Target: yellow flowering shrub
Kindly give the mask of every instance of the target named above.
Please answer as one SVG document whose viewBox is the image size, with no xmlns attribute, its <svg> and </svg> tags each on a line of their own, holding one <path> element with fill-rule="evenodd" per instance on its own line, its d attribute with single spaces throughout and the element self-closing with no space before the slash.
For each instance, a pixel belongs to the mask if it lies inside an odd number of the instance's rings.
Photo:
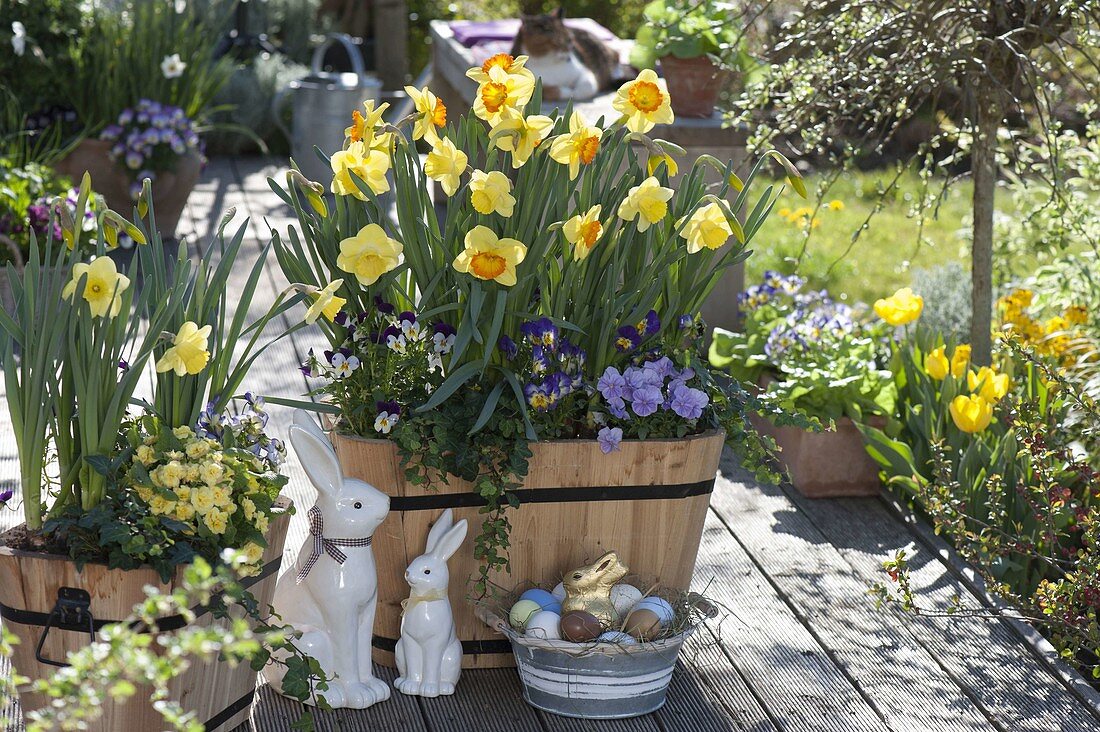
<svg viewBox="0 0 1100 732">
<path fill-rule="evenodd" d="M 1084 337 L 1081 326 L 1086 325 L 1089 319 L 1088 310 L 1082 305 L 1070 305 L 1061 314 L 1043 318 L 1036 313 L 1034 293 L 1027 288 L 1018 288 L 998 300 L 997 305 L 1000 321 L 1000 333 L 1002 337 L 1014 338 L 1040 355 L 1052 358 L 1068 365 L 1076 358 L 1071 351 L 1073 343 Z"/>
</svg>

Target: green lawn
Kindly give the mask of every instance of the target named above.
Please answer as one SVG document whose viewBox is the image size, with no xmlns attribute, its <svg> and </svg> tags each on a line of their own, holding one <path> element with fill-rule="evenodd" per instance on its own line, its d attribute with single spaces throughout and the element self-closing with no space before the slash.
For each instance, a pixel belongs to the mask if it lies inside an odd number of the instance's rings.
<svg viewBox="0 0 1100 732">
<path fill-rule="evenodd" d="M 911 271 L 953 261 L 969 266 L 969 240 L 966 235 L 969 224 L 971 184 L 964 180 L 949 187 L 934 217 L 930 212 L 922 225 L 912 209 L 921 196 L 921 180 L 914 174 L 905 174 L 853 244 L 853 237 L 876 206 L 878 187 L 887 185 L 895 175 L 892 171 L 844 172 L 827 191 L 821 191 L 828 177 L 824 173 L 807 177 L 810 200 L 806 202 L 788 188 L 781 197 L 771 215 L 751 243 L 752 254 L 747 263 L 747 285 L 758 281 L 765 270 L 774 269 L 786 273 L 799 272 L 816 288 L 826 287 L 834 296 L 852 302 L 870 302 L 911 282 Z M 799 209 L 813 209 L 817 190 L 823 201 L 807 239 L 808 213 L 796 218 Z M 1008 197 L 1002 194 L 997 201 L 1000 207 L 1007 205 Z M 935 180 L 931 185 L 933 194 L 942 186 Z"/>
</svg>

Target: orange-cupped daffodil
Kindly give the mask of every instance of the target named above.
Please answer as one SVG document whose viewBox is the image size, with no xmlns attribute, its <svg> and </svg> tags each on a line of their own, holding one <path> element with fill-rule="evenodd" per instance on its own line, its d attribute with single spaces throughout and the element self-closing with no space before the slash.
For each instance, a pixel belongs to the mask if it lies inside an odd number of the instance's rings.
<svg viewBox="0 0 1100 732">
<path fill-rule="evenodd" d="M 523 261 L 527 251 L 526 246 L 517 240 L 508 238 L 500 239 L 490 228 L 480 225 L 475 227 L 466 234 L 464 241 L 465 249 L 457 255 L 452 264 L 455 270 L 470 274 L 479 279 L 495 281 L 506 286 L 516 285 L 517 279 L 516 266 Z"/>
<path fill-rule="evenodd" d="M 650 176 L 639 185 L 629 189 L 627 197 L 623 200 L 618 209 L 617 215 L 623 220 L 630 221 L 637 218 L 637 227 L 639 232 L 645 232 L 650 226 L 659 222 L 668 214 L 668 202 L 672 197 L 674 193 L 673 189 L 662 187 L 656 177 Z"/>
<path fill-rule="evenodd" d="M 599 219 L 602 209 L 601 205 L 595 205 L 583 214 L 577 214 L 566 221 L 563 227 L 563 232 L 568 242 L 574 245 L 574 257 L 578 260 L 584 260 L 598 241 L 603 232 L 603 226 Z"/>
<path fill-rule="evenodd" d="M 568 166 L 571 180 L 577 179 L 581 165 L 588 165 L 592 163 L 599 149 L 603 131 L 598 127 L 589 125 L 581 113 L 574 110 L 570 118 L 569 132 L 558 136 L 551 145 L 550 152 L 550 157 L 557 162 Z"/>
<path fill-rule="evenodd" d="M 365 114 L 357 110 L 353 111 L 353 124 L 345 129 L 345 136 L 351 143 L 358 142 L 363 142 L 368 148 L 389 154 L 392 150 L 393 132 L 379 132 L 378 129 L 383 123 L 382 117 L 390 105 L 387 101 L 376 107 L 374 99 L 363 102 Z"/>
<path fill-rule="evenodd" d="M 908 324 L 918 319 L 922 313 L 924 304 L 922 297 L 914 293 L 911 288 L 906 287 L 898 290 L 890 297 L 877 300 L 874 305 L 874 310 L 877 315 L 889 324 L 896 327 Z"/>
<path fill-rule="evenodd" d="M 993 404 L 979 395 L 958 395 L 951 402 L 949 406 L 949 412 L 957 428 L 963 432 L 972 434 L 985 430 L 991 422 L 993 413 Z"/>
<path fill-rule="evenodd" d="M 476 170 L 472 173 L 469 185 L 472 206 L 479 214 L 486 215 L 496 213 L 505 218 L 511 218 L 516 200 L 511 194 L 511 182 L 504 173 L 497 171 L 486 172 L 480 170 Z"/>
<path fill-rule="evenodd" d="M 62 291 L 62 298 L 71 300 L 82 277 L 85 281 L 82 296 L 89 305 L 92 316 L 113 318 L 119 314 L 122 304 L 122 293 L 130 286 L 130 279 L 117 271 L 114 261 L 109 257 L 104 256 L 96 259 L 89 263 L 78 263 L 73 266 L 72 277 Z"/>
<path fill-rule="evenodd" d="M 651 69 L 644 69 L 635 80 L 626 83 L 620 88 L 612 102 L 612 107 L 623 115 L 625 125 L 631 132 L 646 133 L 653 129 L 656 124 L 670 124 L 675 120 L 666 83 Z"/>
<path fill-rule="evenodd" d="M 414 104 L 416 117 L 414 122 L 413 135 L 414 140 L 424 139 L 433 146 L 439 139 L 438 130 L 446 126 L 447 116 L 446 107 L 442 101 L 426 87 L 419 90 L 412 86 L 406 86 L 404 89 Z"/>
<path fill-rule="evenodd" d="M 491 73 L 494 68 L 498 68 L 509 74 L 529 75 L 533 78 L 533 74 L 524 67 L 529 57 L 524 55 L 516 56 L 505 53 L 499 53 L 489 57 L 481 66 L 470 68 L 465 75 L 479 84 L 479 85 L 491 80 Z"/>
<path fill-rule="evenodd" d="M 535 79 L 532 73 L 524 68 L 518 73 L 508 73 L 500 64 L 489 67 L 488 78 L 479 85 L 472 108 L 475 116 L 494 126 L 504 117 L 521 116 L 524 108 L 530 100 L 535 86 Z"/>
<path fill-rule="evenodd" d="M 210 324 L 199 328 L 194 321 L 185 321 L 172 340 L 172 344 L 155 364 L 156 373 L 172 371 L 178 376 L 195 375 L 202 371 L 209 361 L 208 340 L 211 330 Z"/>
<path fill-rule="evenodd" d="M 337 267 L 341 270 L 355 275 L 360 284 L 366 286 L 372 285 L 384 274 L 397 268 L 404 246 L 398 241 L 388 236 L 380 225 L 372 223 L 361 228 L 355 236 L 343 239 L 340 243 L 340 253 L 337 259 Z"/>
<path fill-rule="evenodd" d="M 687 250 L 690 255 L 705 249 L 716 250 L 725 244 L 734 233 L 721 206 L 714 201 L 698 209 L 690 216 L 680 235 L 687 240 Z"/>
</svg>

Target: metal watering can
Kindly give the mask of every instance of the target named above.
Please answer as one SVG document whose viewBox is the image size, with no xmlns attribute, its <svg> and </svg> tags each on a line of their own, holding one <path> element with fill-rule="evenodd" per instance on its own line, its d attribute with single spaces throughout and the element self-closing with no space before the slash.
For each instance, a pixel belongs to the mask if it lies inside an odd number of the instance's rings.
<svg viewBox="0 0 1100 732">
<path fill-rule="evenodd" d="M 277 124 L 291 143 L 291 154 L 303 174 L 311 180 L 326 183 L 332 178 L 331 166 L 317 157 L 314 146 L 319 148 L 328 156 L 341 148 L 345 136 L 344 131 L 351 123 L 353 110 L 362 110 L 362 102 L 379 99 L 382 87 L 381 81 L 364 70 L 361 56 L 350 37 L 344 34 L 328 34 L 323 44 L 314 51 L 309 75 L 291 82 L 276 95 L 272 103 L 272 112 Z M 353 72 L 322 72 L 324 54 L 333 43 L 341 43 L 346 50 L 353 66 Z M 287 130 L 282 121 L 282 109 L 288 98 L 292 104 L 292 130 Z"/>
</svg>

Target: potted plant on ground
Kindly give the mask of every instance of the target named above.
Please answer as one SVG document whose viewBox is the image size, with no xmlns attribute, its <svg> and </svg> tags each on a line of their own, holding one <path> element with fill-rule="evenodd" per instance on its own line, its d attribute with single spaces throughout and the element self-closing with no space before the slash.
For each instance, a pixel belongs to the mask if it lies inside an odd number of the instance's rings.
<svg viewBox="0 0 1100 732">
<path fill-rule="evenodd" d="M 630 59 L 632 65 L 640 69 L 650 69 L 659 64 L 673 101 L 672 108 L 675 114 L 685 117 L 711 117 L 719 95 L 729 82 L 732 71 L 742 67 L 745 58 L 742 46 L 743 31 L 740 16 L 732 4 L 709 0 L 698 2 L 691 0 L 655 0 L 646 6 L 644 16 Z"/>
<path fill-rule="evenodd" d="M 268 323 L 297 299 L 288 292 L 254 323 L 246 322 L 251 293 L 262 273 L 263 256 L 230 295 L 228 283 L 246 228 L 243 224 L 230 241 L 208 248 L 223 255 L 216 264 L 209 254 L 193 264 L 182 247 L 170 272 L 161 256 L 148 183 L 136 205 L 147 217 L 130 222 L 108 209 L 99 212 L 91 235 L 65 217 L 51 217 L 67 247 L 46 236 L 41 253 L 34 235 L 25 272 L 5 271 L 16 301 L 13 313 L 0 312 L 6 397 L 18 448 L 21 499 L 25 523 L 0 536 L 0 613 L 5 627 L 20 639 L 12 660 L 16 673 L 31 680 L 44 678 L 105 624 L 126 618 L 149 584 L 171 592 L 180 580 L 180 570 L 197 556 L 216 564 L 225 548 L 242 552 L 256 607 L 265 608 L 270 601 L 286 530 L 288 506 L 276 500 L 287 479 L 278 472 L 283 447 L 266 434 L 262 403 L 252 398 L 237 417 L 225 412 L 263 346 L 259 340 Z M 249 667 L 211 662 L 193 665 L 173 682 L 173 695 L 209 729 L 243 720 L 256 679 Z M 129 684 L 99 708 L 101 729 L 162 729 L 161 708 Z M 106 254 L 124 231 L 138 243 L 145 280 L 139 292 Z M 30 711 L 49 703 L 35 688 L 20 689 L 23 710 Z M 158 374 L 149 398 L 139 397 L 139 381 L 150 368 Z M 91 186 L 86 177 L 75 207 L 77 222 L 83 218 Z M 164 618 L 159 630 L 170 631 L 180 618 Z M 200 625 L 212 621 L 212 611 L 202 607 Z M 226 311 L 230 296 L 235 299 L 236 314 Z"/>
<path fill-rule="evenodd" d="M 366 480 L 391 496 L 390 515 L 373 536 L 379 591 L 375 658 L 392 665 L 408 557 L 422 550 L 430 523 L 444 507 L 481 528 L 450 561 L 454 578 L 475 579 L 478 593 L 494 581 L 513 586 L 521 579 L 544 578 L 602 554 L 610 545 L 632 554 L 634 570 L 673 586 L 688 586 L 723 441 L 757 457 L 761 451 L 743 414 L 752 397 L 710 370 L 701 353 L 699 307 L 726 268 L 737 263 L 772 206 L 771 187 L 753 203 L 748 192 L 764 160 L 743 183 L 726 164 L 704 155 L 684 174 L 678 192 L 668 187 L 668 145 L 647 137 L 662 110 L 630 101 L 653 92 L 667 111 L 668 93 L 644 75 L 619 91 L 625 123 L 600 128 L 575 111 L 551 118 L 538 114 L 541 91 L 521 61 L 502 54 L 469 74 L 482 85 L 473 115 L 445 120 L 429 90 L 419 90 L 411 130 L 382 124 L 372 104 L 354 118 L 344 149 L 332 156 L 332 183 L 314 183 L 292 171 L 286 187 L 272 185 L 297 214 L 298 224 L 275 244 L 286 277 L 319 288 L 329 349 L 310 355 L 302 370 L 321 380 L 313 394 L 332 415 L 331 436 L 346 475 Z M 456 580 L 450 590 L 466 666 L 512 665 L 511 647 L 479 622 L 466 602 L 467 586 Z M 447 200 L 446 216 L 438 220 L 427 182 L 437 181 Z M 378 196 L 393 188 L 398 223 L 391 222 Z M 708 166 L 720 170 L 723 183 L 711 189 L 703 180 Z M 413 142 L 425 138 L 433 148 L 422 163 Z M 636 143 L 650 152 L 652 168 L 630 151 Z M 789 161 L 774 153 L 796 184 L 801 183 Z M 743 224 L 731 213 L 744 207 L 752 212 Z M 327 187 L 337 194 L 331 206 L 321 197 Z"/>
<path fill-rule="evenodd" d="M 889 351 L 885 344 L 887 330 L 882 322 L 871 322 L 857 310 L 831 299 L 826 292 L 807 291 L 803 278 L 766 272 L 762 283 L 749 288 L 738 299 L 744 315 L 744 331 L 736 333 L 716 328 L 710 350 L 711 365 L 728 370 L 734 377 L 760 386 L 762 400 L 830 426 L 824 431 L 813 431 L 794 426 L 777 426 L 763 418 L 755 418 L 758 428 L 772 436 L 781 450 L 778 457 L 796 487 L 806 496 L 875 495 L 879 492 L 878 468 L 865 452 L 857 423 L 884 424 L 885 417 L 892 414 L 896 392 L 889 367 Z"/>
</svg>

